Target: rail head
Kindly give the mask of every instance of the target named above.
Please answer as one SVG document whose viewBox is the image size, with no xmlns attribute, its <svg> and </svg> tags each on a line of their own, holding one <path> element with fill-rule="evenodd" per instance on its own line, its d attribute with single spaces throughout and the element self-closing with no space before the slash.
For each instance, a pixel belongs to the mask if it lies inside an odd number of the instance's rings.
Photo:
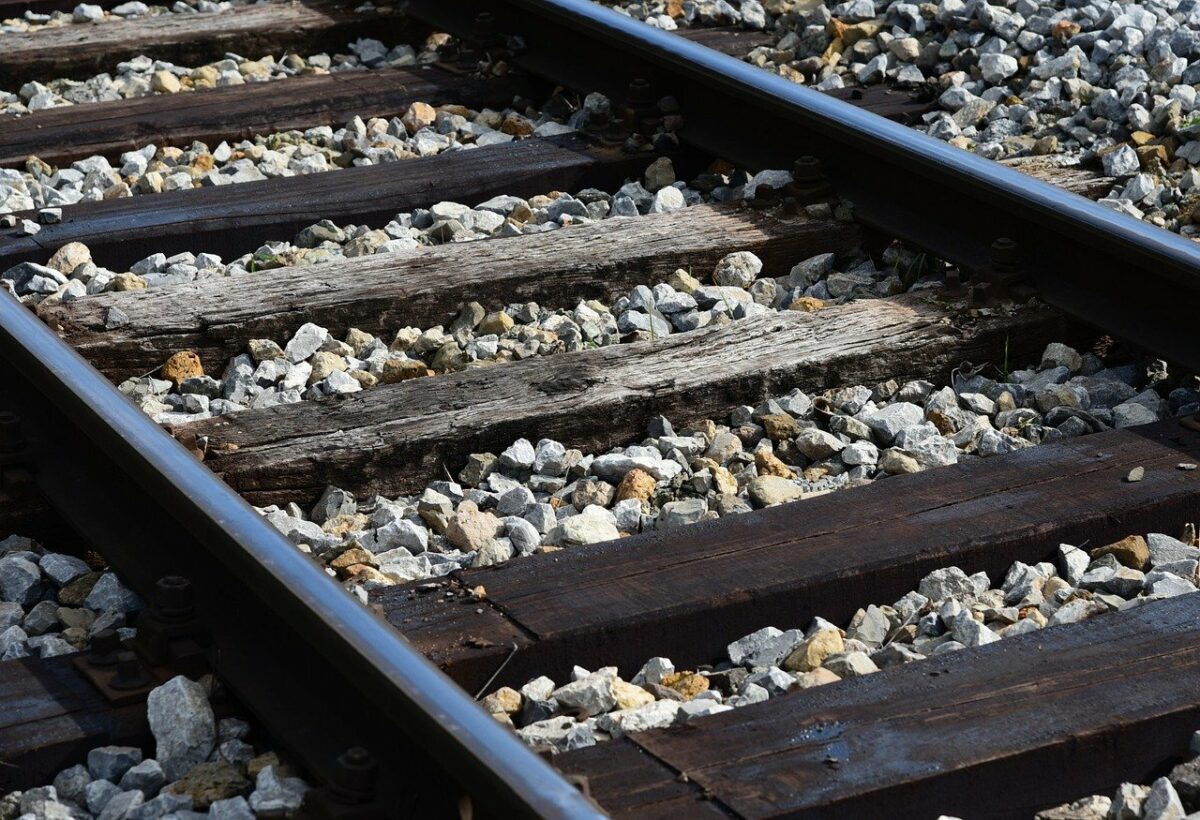
<svg viewBox="0 0 1200 820">
<path fill-rule="evenodd" d="M 155 424 L 16 299 L 0 293 L 0 370 L 7 380 L 0 403 L 20 414 L 39 487 L 140 593 L 147 594 L 154 579 L 182 568 L 206 581 L 195 584 L 198 610 L 219 652 L 214 667 L 234 692 L 245 700 L 272 733 L 294 738 L 297 705 L 310 707 L 301 720 L 311 719 L 321 728 L 301 734 L 312 751 L 305 761 L 319 774 L 329 775 L 339 745 L 361 728 L 344 725 L 372 717 L 376 725 L 361 730 L 377 738 L 403 738 L 461 785 L 486 811 L 508 816 L 580 818 L 604 816 L 575 787 L 472 701 L 470 697 L 408 643 L 401 634 L 342 589 L 188 451 Z M 79 494 L 90 491 L 88 480 L 134 490 L 120 497 L 141 505 L 104 510 L 121 524 L 115 527 Z M 158 531 L 158 544 L 148 544 L 139 523 L 148 519 L 174 528 Z M 385 769 L 395 749 L 366 744 Z M 94 468 L 84 478 L 67 472 L 80 462 Z M 341 683 L 343 691 L 318 690 L 318 681 Z M 334 697 L 338 705 L 336 719 L 325 716 Z M 275 705 L 262 697 L 273 689 L 281 696 Z M 291 634 L 278 629 L 281 619 Z"/>
</svg>

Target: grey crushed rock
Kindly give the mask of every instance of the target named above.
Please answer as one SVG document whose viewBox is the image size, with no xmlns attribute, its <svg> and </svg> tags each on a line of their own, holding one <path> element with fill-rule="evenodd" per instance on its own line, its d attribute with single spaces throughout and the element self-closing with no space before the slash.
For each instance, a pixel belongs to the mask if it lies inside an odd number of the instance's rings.
<svg viewBox="0 0 1200 820">
<path fill-rule="evenodd" d="M 181 777 L 195 764 L 207 760 L 215 745 L 216 735 L 215 719 L 204 689 L 200 684 L 183 676 L 176 677 L 152 691 L 146 703 L 150 727 L 156 742 L 156 757 L 166 777 L 172 781 Z"/>
<path fill-rule="evenodd" d="M 872 604 L 858 610 L 843 630 L 818 616 L 804 630 L 767 626 L 729 643 L 722 658 L 693 670 L 678 670 L 668 657 L 652 657 L 626 682 L 612 666 L 593 673 L 576 666 L 573 681 L 557 688 L 545 675 L 508 694 L 521 698 L 495 717 L 513 725 L 518 735 L 532 746 L 559 752 L 641 731 L 677 725 L 696 717 L 748 705 L 794 691 L 837 681 L 1038 632 L 1137 605 L 1156 597 L 1150 576 L 1120 565 L 1100 546 L 1089 552 L 1065 543 L 1058 548 L 1059 563 L 1013 564 L 997 587 L 984 572 L 969 575 L 956 566 L 935 570 L 892 605 Z M 1142 803 L 1158 817 L 1175 817 L 1175 806 L 1200 802 L 1200 757 L 1175 768 L 1170 777 L 1149 788 L 1125 784 L 1114 799 L 1097 795 L 1037 815 L 1046 820 L 1071 820 L 1092 816 L 1106 820 L 1110 804 L 1127 808 L 1135 818 Z M 1077 580 L 1098 571 L 1120 572 L 1126 584 L 1118 589 L 1090 591 Z M 1192 575 L 1200 563 L 1187 559 Z"/>
</svg>

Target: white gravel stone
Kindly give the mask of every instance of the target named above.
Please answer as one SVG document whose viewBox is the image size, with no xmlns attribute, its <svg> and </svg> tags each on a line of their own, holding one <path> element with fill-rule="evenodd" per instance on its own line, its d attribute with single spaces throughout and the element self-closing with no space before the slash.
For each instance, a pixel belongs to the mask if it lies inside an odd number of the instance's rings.
<svg viewBox="0 0 1200 820">
<path fill-rule="evenodd" d="M 299 809 L 302 803 L 306 786 L 303 779 L 281 776 L 273 765 L 268 765 L 259 772 L 256 779 L 255 788 L 248 801 L 250 807 L 257 815 L 273 813 L 292 813 Z"/>
<path fill-rule="evenodd" d="M 511 469 L 520 471 L 532 469 L 536 455 L 533 445 L 527 439 L 519 439 L 500 455 L 500 465 Z"/>
<path fill-rule="evenodd" d="M 634 709 L 618 710 L 606 713 L 597 720 L 597 728 L 610 734 L 614 739 L 622 737 L 625 733 L 645 731 L 649 729 L 666 727 L 674 724 L 679 718 L 680 711 L 684 704 L 669 700 L 658 700 L 651 703 Z"/>
<path fill-rule="evenodd" d="M 752 667 L 764 667 L 777 665 L 804 640 L 804 632 L 796 630 L 781 631 L 773 627 L 766 627 L 758 631 L 736 641 L 727 647 L 727 653 L 732 663 Z"/>
<path fill-rule="evenodd" d="M 82 560 L 73 556 L 54 553 L 48 553 L 40 557 L 38 563 L 43 573 L 48 576 L 59 586 L 64 586 L 76 578 L 87 573 L 89 569 L 88 565 Z"/>
<path fill-rule="evenodd" d="M 871 428 L 881 444 L 889 445 L 902 430 L 919 424 L 924 421 L 924 410 L 917 405 L 905 402 L 897 402 L 872 411 L 865 411 L 856 417 Z"/>
<path fill-rule="evenodd" d="M 1142 812 L 1141 817 L 1145 820 L 1182 820 L 1187 814 L 1174 787 L 1166 777 L 1160 777 L 1152 783 L 1149 792 L 1142 805 Z"/>
<path fill-rule="evenodd" d="M 284 352 L 287 360 L 293 363 L 299 363 L 309 358 L 322 347 L 329 338 L 329 333 L 327 329 L 312 323 L 305 323 L 293 336 L 286 346 Z"/>
<path fill-rule="evenodd" d="M 166 683 L 152 690 L 147 700 L 149 723 L 156 742 L 156 757 L 169 781 L 178 779 L 197 763 L 205 761 L 213 750 L 216 738 L 215 720 L 205 692 L 201 685 L 183 676 L 177 676 Z"/>
<path fill-rule="evenodd" d="M 979 67 L 986 82 L 995 84 L 1000 83 L 1017 72 L 1018 68 L 1017 60 L 1009 55 L 998 53 L 986 53 L 979 56 Z"/>
<path fill-rule="evenodd" d="M 557 717 L 534 723 L 517 730 L 518 735 L 531 746 L 549 748 L 556 752 L 565 752 L 594 745 L 596 741 L 594 730 L 590 722 L 579 723 L 569 717 Z"/>
<path fill-rule="evenodd" d="M 725 256 L 718 262 L 713 277 L 715 284 L 729 287 L 748 288 L 762 271 L 762 262 L 754 253 L 746 251 L 740 251 Z"/>
<path fill-rule="evenodd" d="M 87 754 L 87 768 L 92 780 L 105 780 L 114 784 L 120 780 L 126 772 L 142 761 L 143 757 L 141 750 L 135 747 L 109 746 L 94 748 Z"/>
<path fill-rule="evenodd" d="M 616 703 L 616 693 L 613 676 L 601 672 L 597 672 L 556 689 L 552 694 L 553 699 L 564 707 L 582 710 L 592 716 L 603 714 L 611 710 Z"/>
<path fill-rule="evenodd" d="M 975 589 L 969 577 L 959 567 L 950 567 L 933 571 L 921 581 L 918 590 L 920 594 L 934 601 L 940 601 L 950 598 L 964 598 L 974 595 Z"/>
<path fill-rule="evenodd" d="M 563 520 L 545 539 L 546 543 L 567 547 L 589 544 L 618 539 L 620 535 L 610 515 L 602 515 L 605 511 L 591 504 L 580 514 Z"/>
<path fill-rule="evenodd" d="M 662 657 L 655 657 L 646 662 L 631 681 L 634 685 L 657 684 L 661 683 L 663 678 L 674 673 L 676 668 L 669 658 Z"/>
</svg>

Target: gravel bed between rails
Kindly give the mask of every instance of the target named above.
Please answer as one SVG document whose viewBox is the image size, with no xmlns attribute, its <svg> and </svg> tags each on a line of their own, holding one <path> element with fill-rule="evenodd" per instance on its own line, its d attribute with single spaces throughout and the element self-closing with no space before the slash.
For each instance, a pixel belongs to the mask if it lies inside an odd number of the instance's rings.
<svg viewBox="0 0 1200 820">
<path fill-rule="evenodd" d="M 260 509 L 298 548 L 312 554 L 363 600 L 376 587 L 442 576 L 459 568 L 495 565 L 521 555 L 562 550 L 654 529 L 668 529 L 851 487 L 886 477 L 1009 452 L 1051 440 L 1144 423 L 1200 409 L 1200 391 L 1186 386 L 1167 391 L 1160 362 L 1146 370 L 1133 364 L 1106 367 L 1101 359 L 1057 343 L 1048 346 L 1038 366 L 993 379 L 981 371 L 956 374 L 953 385 L 937 386 L 925 381 L 846 387 L 811 397 L 798 388 L 755 407 L 737 407 L 729 417 L 678 431 L 663 417 L 651 423 L 645 437 L 604 453 L 583 453 L 550 439 L 520 438 L 501 454 L 473 453 L 457 477 L 430 481 L 422 493 L 394 498 L 362 498 L 331 486 L 309 511 L 294 503 Z"/>
<path fill-rule="evenodd" d="M 99 23 L 175 14 L 213 14 L 231 10 L 236 7 L 264 3 L 270 0 L 194 0 L 190 2 L 178 0 L 170 7 L 159 5 L 148 5 L 140 0 L 129 0 L 107 10 L 96 4 L 80 3 L 71 11 L 53 11 L 49 13 L 39 13 L 26 10 L 21 17 L 0 19 L 0 34 L 26 33 L 82 23 Z"/>
<path fill-rule="evenodd" d="M 729 254 L 710 272 L 679 269 L 664 282 L 642 284 L 610 304 L 599 300 L 580 301 L 572 307 L 553 307 L 525 301 L 489 309 L 477 302 L 468 302 L 449 326 L 404 327 L 377 337 L 351 327 L 342 340 L 320 325 L 305 323 L 290 339 L 248 339 L 246 351 L 224 365 L 220 379 L 207 375 L 199 356 L 191 351 L 177 351 L 153 375 L 125 380 L 119 388 L 158 422 L 176 424 L 222 414 L 355 392 L 388 383 L 538 356 L 652 339 L 779 310 L 817 311 L 829 303 L 894 295 L 912 287 L 932 287 L 939 282 L 934 273 L 917 280 L 918 256 L 897 246 L 885 251 L 880 268 L 861 252 L 837 258 L 829 253 L 798 261 L 785 276 L 771 277 L 756 254 L 745 251 Z M 595 190 L 529 200 L 501 196 L 472 209 L 444 202 L 417 216 L 401 215 L 399 223 L 439 221 L 429 227 L 407 231 L 444 234 L 446 221 L 488 227 L 496 235 L 523 228 L 558 227 L 621 215 L 674 211 L 692 204 L 745 197 L 764 176 L 788 177 L 782 172 L 732 176 L 748 183 L 705 190 L 663 184 L 672 171 L 668 160 L 660 159 L 647 171 L 647 184 L 662 186 L 652 195 L 640 181 L 626 184 L 614 196 Z M 323 223 L 306 230 L 302 244 L 310 245 L 311 235 L 330 236 L 336 230 L 344 242 L 351 233 Z M 832 207 L 820 204 L 808 207 L 815 218 L 832 219 Z M 350 248 L 372 239 L 368 232 L 342 247 Z M 305 254 L 290 248 L 272 259 Z M 377 253 L 402 240 L 388 240 Z M 914 271 L 907 281 L 898 273 Z"/>
<path fill-rule="evenodd" d="M 1187 526 L 1183 541 L 1161 533 L 1132 536 L 1087 552 L 1072 545 L 1060 544 L 1055 563 L 1014 563 L 998 585 L 983 572 L 969 576 L 955 566 L 934 571 L 896 602 L 860 608 L 844 628 L 818 616 L 804 627 L 782 630 L 770 625 L 730 643 L 723 658 L 695 669 L 677 669 L 668 657 L 651 658 L 626 682 L 614 666 L 592 671 L 576 666 L 569 682 L 560 684 L 542 675 L 519 688 L 502 687 L 483 698 L 481 706 L 533 747 L 565 752 L 633 732 L 676 725 L 696 717 L 727 711 L 774 697 L 993 642 L 1050 627 L 1077 623 L 1102 613 L 1125 610 L 1149 601 L 1197 591 L 1200 556 L 1193 525 Z M 1117 814 L 1113 817 L 1137 817 L 1141 814 Z M 1147 813 L 1145 817 L 1173 816 Z"/>
<path fill-rule="evenodd" d="M 221 60 L 199 66 L 182 66 L 142 55 L 117 63 L 115 76 L 105 71 L 85 80 L 57 79 L 47 83 L 29 82 L 16 89 L 0 88 L 0 123 L 5 115 L 22 115 L 54 107 L 174 93 L 254 82 L 265 82 L 306 74 L 321 74 L 349 70 L 415 66 L 435 62 L 441 49 L 455 42 L 449 35 L 438 33 L 430 36 L 420 48 L 407 44 L 388 46 L 378 40 L 365 37 L 347 45 L 348 55 L 319 53 L 306 56 L 290 53 L 278 56 L 267 55 L 254 59 L 230 53 Z"/>
<path fill-rule="evenodd" d="M 0 820 L 15 820 L 19 817 L 70 820 L 98 817 L 148 820 L 169 815 L 176 818 L 207 817 L 227 820 L 294 813 L 308 788 L 291 767 L 253 738 L 251 725 L 236 717 L 216 717 L 208 701 L 214 683 L 207 677 L 198 682 L 179 676 L 151 691 L 148 701 L 149 724 L 156 743 L 153 758 L 134 747 L 105 746 L 88 751 L 85 762 L 65 769 L 49 785 L 0 796 Z M 144 602 L 115 575 L 73 555 L 49 551 L 30 538 L 14 535 L 0 540 L 0 663 L 28 657 L 49 658 L 87 650 L 93 636 L 112 631 L 123 641 L 137 634 L 132 625 Z"/>
<path fill-rule="evenodd" d="M 532 137 L 546 138 L 570 134 L 609 120 L 611 104 L 607 97 L 594 92 L 581 100 L 558 91 L 539 108 L 519 96 L 504 110 L 476 109 L 450 104 L 435 107 L 423 102 L 413 103 L 401 117 L 355 117 L 336 130 L 329 126 L 259 135 L 232 144 L 222 141 L 213 148 L 198 140 L 187 148 L 150 144 L 121 154 L 115 167 L 105 156 L 94 155 L 59 169 L 35 157 L 28 157 L 24 170 L 0 168 L 0 225 L 17 226 L 17 219 L 9 212 L 39 209 L 37 220 L 21 218 L 20 229 L 26 236 L 38 233 L 42 223 L 62 220 L 62 207 L 85 201 L 95 201 L 203 187 L 227 185 L 366 166 L 500 144 Z M 654 136 L 654 145 L 664 151 L 678 144 L 673 129 L 679 123 L 667 117 Z M 631 151 L 643 150 L 640 142 L 631 139 L 626 148 Z M 665 98 L 659 105 L 669 111 L 673 101 Z M 207 261 L 215 269 L 220 259 Z"/>
<path fill-rule="evenodd" d="M 1157 778 L 1148 786 L 1126 782 L 1121 784 L 1112 796 L 1094 795 L 1039 812 L 1034 820 L 1180 820 L 1200 817 L 1200 730 L 1192 738 L 1186 760 L 1174 766 L 1166 776 Z"/>
<path fill-rule="evenodd" d="M 303 266 L 374 254 L 407 253 L 424 246 L 544 232 L 612 217 L 676 211 L 700 203 L 736 202 L 752 198 L 760 183 L 780 188 L 792 179 L 785 171 L 765 171 L 753 176 L 719 163 L 689 183 L 677 179 L 670 158 L 663 157 L 650 164 L 642 178 L 625 185 L 614 194 L 590 188 L 571 195 L 556 191 L 530 199 L 501 195 L 473 207 L 448 201 L 396 214 L 386 225 L 339 225 L 324 219 L 302 230 L 290 240 L 272 241 L 227 263 L 218 254 L 184 252 L 168 257 L 159 252 L 136 262 L 126 271 L 106 269 L 83 242 L 69 242 L 47 257 L 46 264 L 20 263 L 0 273 L 0 286 L 8 286 L 24 304 L 49 306 L 100 293 L 128 291 L 204 280 L 287 266 Z"/>
<path fill-rule="evenodd" d="M 105 630 L 115 630 L 121 639 L 133 637 L 133 617 L 144 606 L 138 596 L 123 585 L 114 573 L 98 569 L 82 559 L 66 554 L 48 551 L 32 539 L 14 535 L 0 541 L 0 661 L 33 656 L 45 658 L 85 650 L 93 636 Z"/>
<path fill-rule="evenodd" d="M 255 739 L 253 725 L 235 716 L 218 717 L 209 701 L 215 685 L 210 675 L 195 681 L 179 675 L 149 692 L 146 715 L 155 742 L 152 756 L 139 747 L 108 745 L 90 749 L 84 760 L 59 772 L 52 783 L 0 797 L 0 820 L 34 819 L 39 820 L 152 820 L 166 816 L 175 820 L 246 820 L 250 818 L 290 816 L 300 808 L 309 785 L 297 775 L 293 766 Z"/>
<path fill-rule="evenodd" d="M 61 208 L 75 203 L 251 182 L 374 165 L 511 142 L 532 137 L 553 137 L 572 133 L 589 112 L 579 113 L 571 102 L 557 95 L 540 108 L 518 97 L 509 108 L 476 110 L 457 105 L 432 106 L 424 102 L 413 103 L 400 118 L 355 117 L 336 130 L 329 126 L 259 135 L 230 144 L 225 140 L 212 147 L 198 140 L 186 148 L 151 144 L 121 154 L 116 167 L 103 156 L 95 155 L 59 168 L 32 157 L 26 161 L 25 170 L 0 169 L 0 186 L 10 186 L 5 208 L 14 211 L 42 208 L 38 219 L 52 221 L 61 217 Z M 40 225 L 29 218 L 21 221 L 24 234 L 38 233 Z M 608 107 L 607 99 L 593 94 L 592 105 Z"/>
<path fill-rule="evenodd" d="M 938 99 L 940 110 L 927 114 L 917 129 L 991 159 L 1037 155 L 1060 155 L 1065 162 L 1087 165 L 1119 180 L 1102 204 L 1192 238 L 1200 234 L 1200 154 L 1200 117 L 1196 92 L 1200 85 L 1200 7 L 1192 0 L 1149 0 L 1139 3 L 1104 0 L 1008 0 L 994 4 L 981 0 L 945 0 L 921 4 L 898 0 L 852 0 L 820 2 L 805 0 L 665 0 L 661 2 L 604 3 L 658 27 L 739 25 L 776 34 L 776 43 L 750 51 L 745 60 L 794 81 L 822 89 L 883 83 L 906 87 L 925 86 Z"/>
</svg>

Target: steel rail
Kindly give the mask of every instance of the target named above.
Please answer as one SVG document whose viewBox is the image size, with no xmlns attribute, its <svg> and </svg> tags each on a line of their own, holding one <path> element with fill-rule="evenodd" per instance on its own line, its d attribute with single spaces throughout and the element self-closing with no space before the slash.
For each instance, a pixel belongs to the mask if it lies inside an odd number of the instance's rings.
<svg viewBox="0 0 1200 820">
<path fill-rule="evenodd" d="M 28 310 L 7 294 L 0 294 L 0 405 L 19 414 L 27 444 L 27 462 L 40 489 L 131 586 L 146 597 L 158 578 L 173 573 L 192 579 L 198 617 L 212 643 L 212 667 L 238 698 L 316 774 L 331 777 L 336 756 L 351 746 L 365 746 L 380 763 L 379 789 L 396 816 L 438 816 L 454 810 L 459 795 L 471 794 L 477 815 L 578 818 L 603 816 L 586 798 L 405 641 L 398 631 L 343 590 L 239 496 L 120 393 Z"/>
<path fill-rule="evenodd" d="M 478 13 L 491 12 L 497 32 L 519 36 L 526 46 L 512 59 L 524 68 L 581 91 L 601 91 L 621 101 L 632 78 L 648 79 L 656 96 L 671 94 L 679 101 L 685 121 L 682 140 L 749 168 L 787 167 L 802 153 L 819 157 L 837 192 L 850 199 L 861 222 L 972 270 L 987 266 L 991 243 L 1002 236 L 1017 240 L 1024 272 L 1048 302 L 1081 319 L 1195 371 L 1200 371 L 1200 345 L 1195 345 L 1190 328 L 1200 304 L 1200 245 L 821 93 L 586 0 L 408 0 L 408 13 L 469 38 Z"/>
</svg>

